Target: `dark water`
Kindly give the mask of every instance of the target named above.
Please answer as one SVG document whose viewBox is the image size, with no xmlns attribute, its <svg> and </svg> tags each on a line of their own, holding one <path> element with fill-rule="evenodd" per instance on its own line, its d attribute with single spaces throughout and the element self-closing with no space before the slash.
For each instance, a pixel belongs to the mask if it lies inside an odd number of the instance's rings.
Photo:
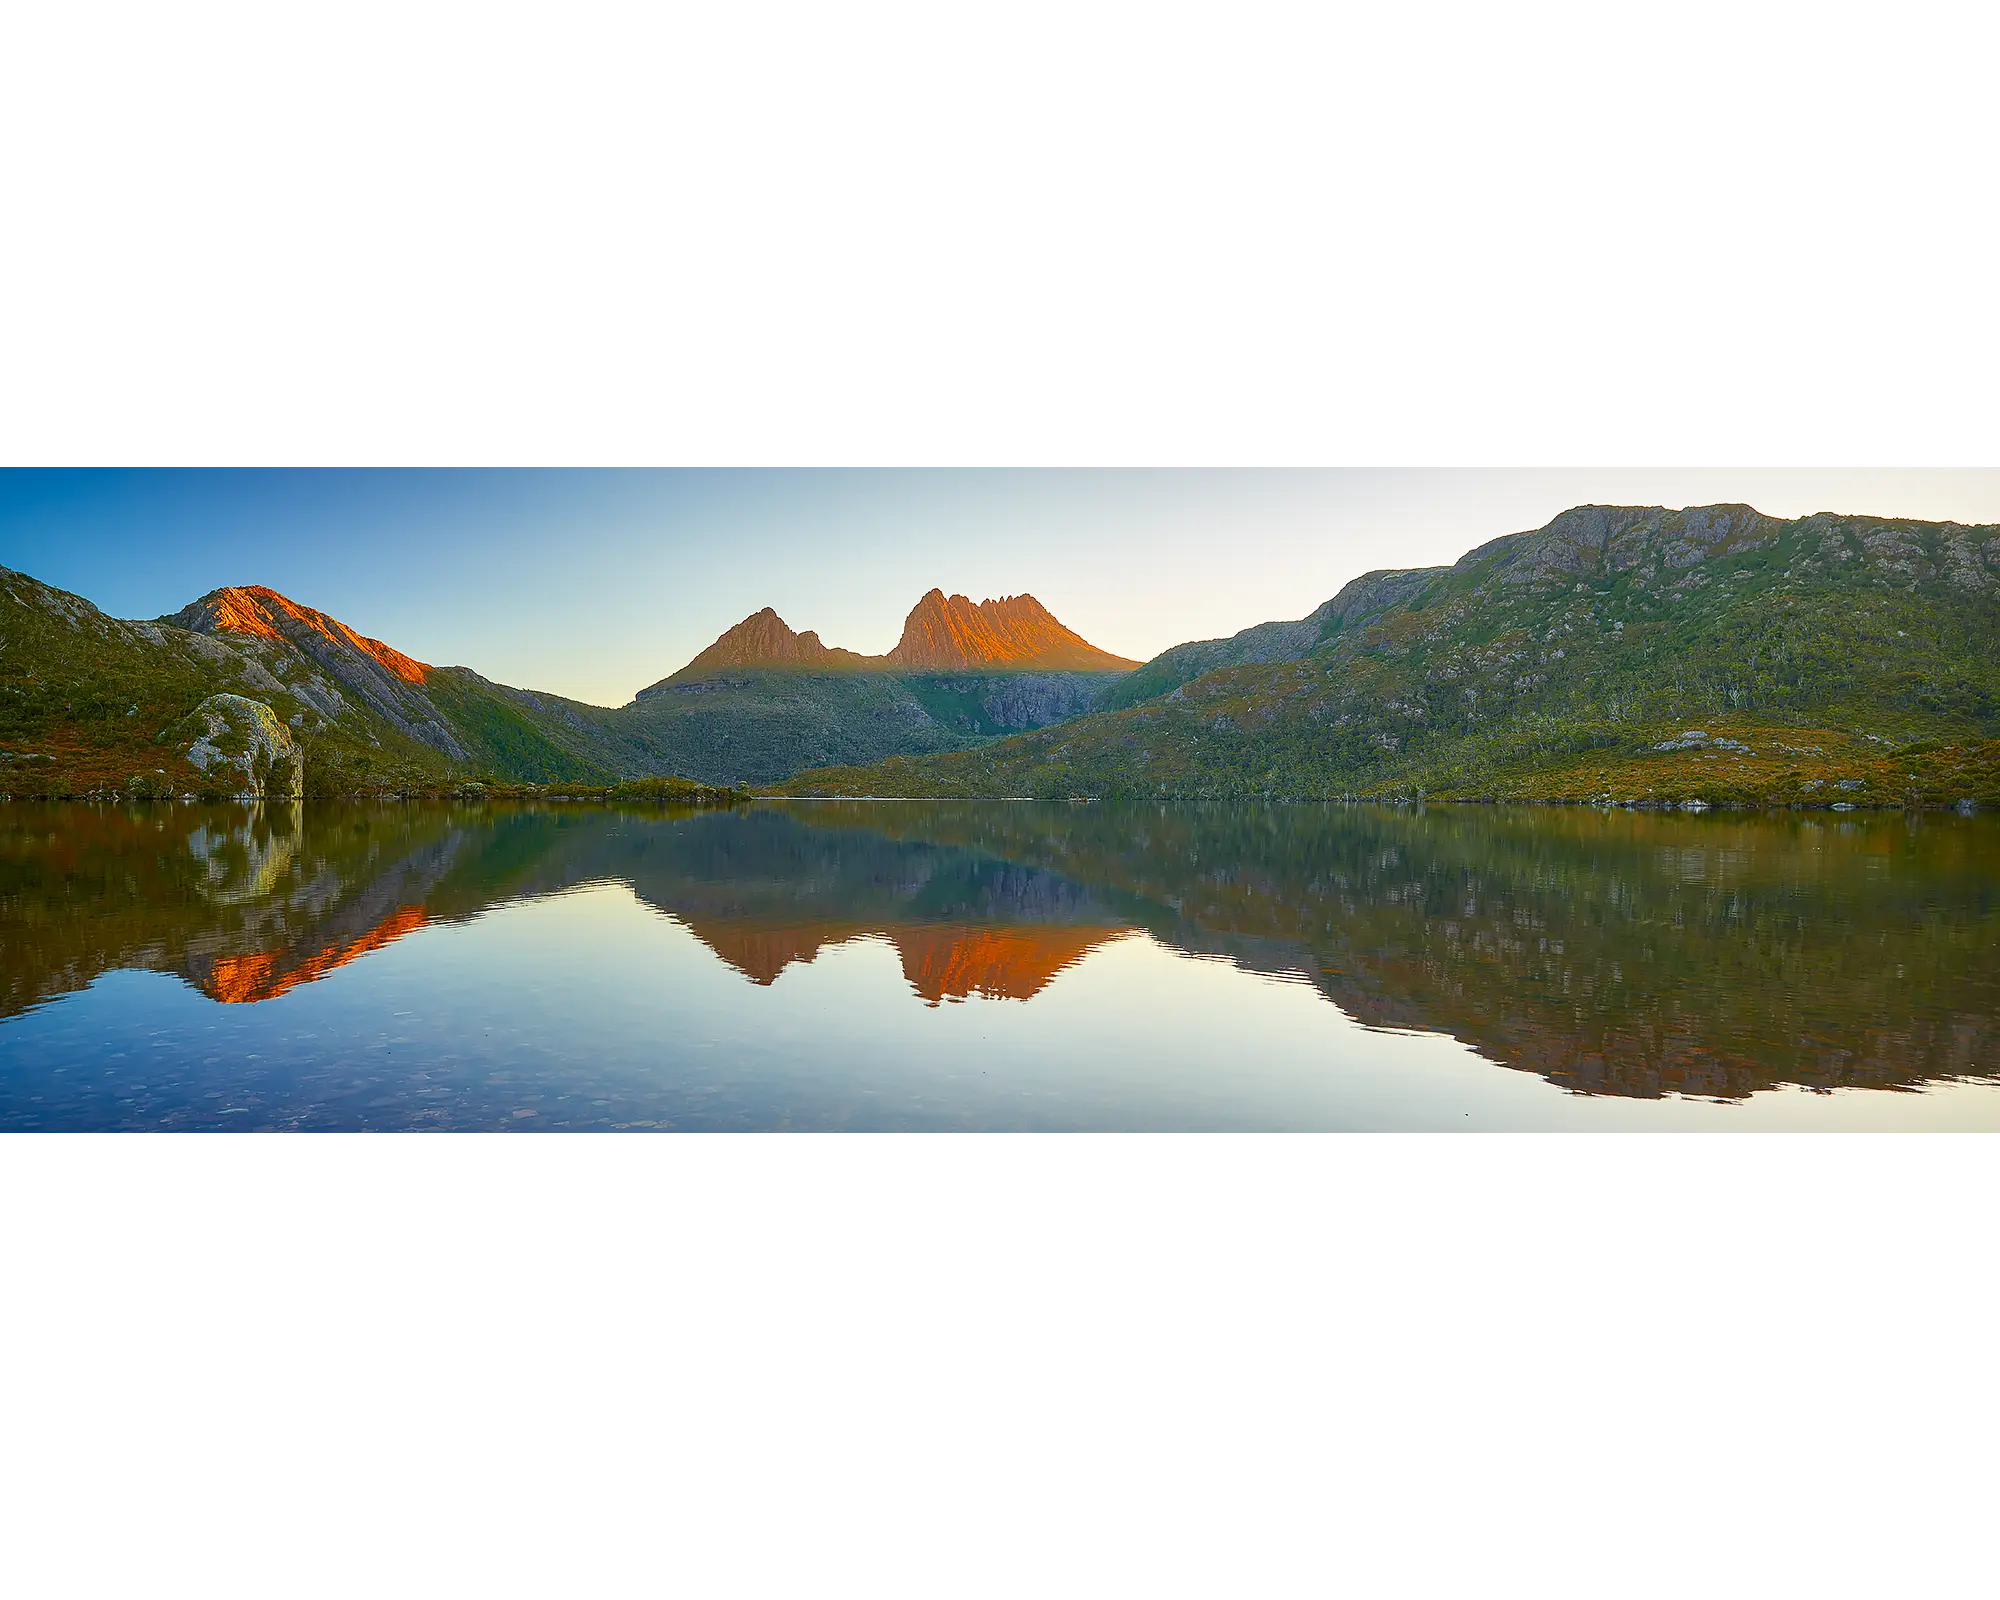
<svg viewBox="0 0 2000 1600">
<path fill-rule="evenodd" d="M 1096 1128 L 1988 1128 L 2000 1126 L 2000 823 L 1985 817 L 1658 815 L 1547 809 L 1198 806 L 1155 808 L 916 802 L 761 804 L 727 813 L 440 805 L 242 809 L 0 806 L 0 1127 L 12 1129 Z"/>
</svg>

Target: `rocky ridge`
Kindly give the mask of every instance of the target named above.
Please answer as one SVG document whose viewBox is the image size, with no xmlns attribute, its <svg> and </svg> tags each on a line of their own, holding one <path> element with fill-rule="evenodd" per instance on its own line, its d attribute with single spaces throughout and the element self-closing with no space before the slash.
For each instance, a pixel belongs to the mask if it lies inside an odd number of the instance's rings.
<svg viewBox="0 0 2000 1600">
<path fill-rule="evenodd" d="M 466 743 L 424 690 L 435 670 L 380 641 L 360 634 L 343 622 L 263 586 L 216 589 L 162 622 L 197 634 L 274 642 L 287 647 L 401 733 L 461 762 L 471 756 Z"/>
</svg>

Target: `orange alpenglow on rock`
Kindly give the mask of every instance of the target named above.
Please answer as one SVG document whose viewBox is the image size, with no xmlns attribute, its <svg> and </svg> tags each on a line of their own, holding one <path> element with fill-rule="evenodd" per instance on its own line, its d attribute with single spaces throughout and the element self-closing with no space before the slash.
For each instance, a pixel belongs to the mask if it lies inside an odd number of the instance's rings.
<svg viewBox="0 0 2000 1600">
<path fill-rule="evenodd" d="M 1102 945 L 1126 936 L 1124 927 L 1044 926 L 903 928 L 893 931 L 906 979 L 917 994 L 934 1006 L 945 1000 L 962 1001 L 974 994 L 993 999 L 1030 1000 L 1059 974 Z"/>
<path fill-rule="evenodd" d="M 960 670 L 990 667 L 1060 671 L 1124 671 L 1141 664 L 1100 650 L 1060 622 L 1030 594 L 972 603 L 963 595 L 946 596 L 934 587 L 917 604 L 906 620 L 901 640 L 886 659 L 900 666 L 928 670 Z"/>
<path fill-rule="evenodd" d="M 334 941 L 317 951 L 275 950 L 214 958 L 205 975 L 196 977 L 196 986 L 213 999 L 225 1004 L 253 1003 L 275 998 L 305 983 L 315 982 L 332 972 L 426 925 L 427 918 L 423 908 L 411 906 L 400 908 L 355 938 Z"/>
<path fill-rule="evenodd" d="M 310 607 L 303 606 L 264 586 L 241 586 L 214 590 L 169 620 L 199 632 L 229 632 L 305 645 L 307 638 L 368 657 L 398 679 L 414 685 L 424 685 L 432 669 L 379 640 L 363 636 L 339 620 Z"/>
<path fill-rule="evenodd" d="M 728 630 L 676 675 L 703 675 L 731 667 L 784 666 L 814 669 L 867 667 L 875 660 L 851 651 L 824 646 L 816 632 L 794 633 L 771 607 L 766 607 Z"/>
<path fill-rule="evenodd" d="M 870 656 L 824 645 L 815 631 L 796 633 L 769 607 L 731 628 L 666 682 L 705 677 L 727 669 L 919 671 L 1054 671 L 1125 672 L 1141 664 L 1097 648 L 1065 626 L 1030 594 L 978 602 L 933 588 L 908 614 L 899 644 L 885 655 Z"/>
</svg>

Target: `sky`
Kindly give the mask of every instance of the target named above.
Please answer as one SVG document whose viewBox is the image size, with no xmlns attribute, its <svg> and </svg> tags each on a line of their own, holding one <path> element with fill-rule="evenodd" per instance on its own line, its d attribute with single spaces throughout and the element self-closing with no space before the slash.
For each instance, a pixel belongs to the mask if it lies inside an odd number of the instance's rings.
<svg viewBox="0 0 2000 1600">
<path fill-rule="evenodd" d="M 1747 503 L 1776 516 L 1838 511 L 2000 524 L 2000 470 L 1772 469 L 831 470 L 347 470 L 81 471 L 0 469 L 0 563 L 82 596 L 117 617 L 169 614 L 217 586 L 262 583 L 432 665 L 466 665 L 494 680 L 612 706 L 677 669 L 728 627 L 768 604 L 796 630 L 816 629 L 825 643 L 874 654 L 894 646 L 907 610 L 932 586 L 980 599 L 1029 592 L 1095 645 L 1140 660 L 1185 640 L 1223 636 L 1262 621 L 1303 616 L 1354 576 L 1372 569 L 1440 564 L 1497 535 L 1541 526 L 1569 505 Z"/>
</svg>

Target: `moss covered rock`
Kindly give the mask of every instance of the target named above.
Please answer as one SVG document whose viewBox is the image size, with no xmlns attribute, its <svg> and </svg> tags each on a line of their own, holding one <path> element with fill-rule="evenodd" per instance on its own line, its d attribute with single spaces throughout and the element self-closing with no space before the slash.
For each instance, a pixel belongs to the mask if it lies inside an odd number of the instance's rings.
<svg viewBox="0 0 2000 1600">
<path fill-rule="evenodd" d="M 205 698 L 173 732 L 176 748 L 226 793 L 271 798 L 299 798 L 303 788 L 303 755 L 290 730 L 267 704 L 238 695 L 221 692 Z"/>
</svg>

